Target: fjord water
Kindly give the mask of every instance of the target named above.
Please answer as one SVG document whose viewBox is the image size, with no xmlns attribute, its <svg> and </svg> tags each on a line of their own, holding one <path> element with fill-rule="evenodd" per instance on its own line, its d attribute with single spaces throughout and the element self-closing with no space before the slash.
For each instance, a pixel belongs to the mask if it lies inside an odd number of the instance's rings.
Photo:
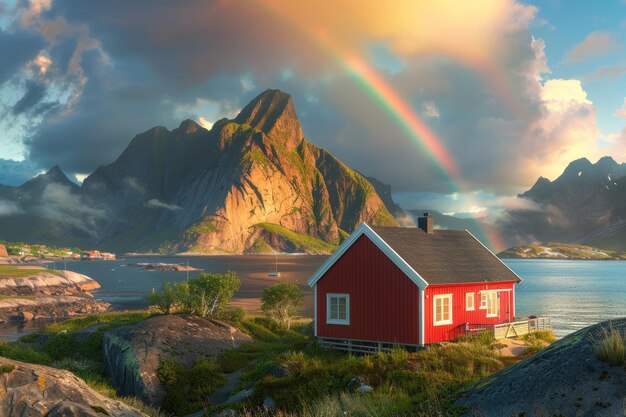
<svg viewBox="0 0 626 417">
<path fill-rule="evenodd" d="M 146 307 L 149 293 L 167 281 L 183 281 L 188 278 L 186 272 L 147 271 L 142 268 L 125 266 L 130 263 L 146 262 L 151 263 L 160 262 L 186 264 L 210 272 L 236 271 L 242 280 L 241 289 L 235 296 L 234 303 L 253 311 L 259 311 L 262 289 L 275 282 L 297 282 L 305 292 L 307 301 L 302 314 L 309 316 L 313 315 L 312 291 L 306 284 L 307 278 L 328 258 L 324 256 L 278 256 L 278 265 L 281 277 L 268 277 L 269 270 L 274 269 L 274 256 L 213 256 L 208 257 L 149 257 L 110 261 L 67 262 L 67 269 L 84 274 L 98 281 L 102 287 L 94 292 L 95 298 L 111 303 L 113 309 L 134 309 Z M 509 260 L 505 263 L 524 279 L 516 290 L 516 309 L 518 315 L 550 315 L 556 335 L 563 336 L 581 328 L 608 319 L 626 316 L 626 261 Z M 15 338 L 17 331 L 28 332 L 45 322 L 32 322 L 25 328 L 18 329 L 13 325 L 0 325 L 0 339 Z M 197 276 L 200 271 L 189 272 L 189 277 Z M 56 267 L 63 268 L 62 263 L 57 262 Z"/>
<path fill-rule="evenodd" d="M 605 320 L 626 316 L 626 261 L 579 261 L 557 260 L 507 260 L 504 262 L 524 280 L 516 289 L 516 312 L 520 315 L 532 314 L 550 316 L 555 333 L 560 337 L 587 326 Z"/>
</svg>

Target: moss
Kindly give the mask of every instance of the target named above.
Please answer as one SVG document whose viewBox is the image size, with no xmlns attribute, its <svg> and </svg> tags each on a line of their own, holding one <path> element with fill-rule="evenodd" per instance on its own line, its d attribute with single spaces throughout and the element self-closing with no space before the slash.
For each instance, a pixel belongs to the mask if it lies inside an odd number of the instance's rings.
<svg viewBox="0 0 626 417">
<path fill-rule="evenodd" d="M 397 223 L 394 217 L 388 211 L 385 206 L 382 206 L 376 214 L 374 221 L 376 225 L 383 226 L 397 226 Z"/>
<path fill-rule="evenodd" d="M 62 272 L 57 270 L 40 268 L 34 267 L 17 267 L 9 265 L 0 265 L 0 278 L 27 278 L 39 274 L 44 273 L 50 273 L 59 276 L 63 276 Z"/>
<path fill-rule="evenodd" d="M 0 375 L 12 372 L 15 368 L 15 366 L 10 364 L 2 364 L 4 365 L 0 365 Z"/>
<path fill-rule="evenodd" d="M 336 246 L 315 237 L 305 234 L 294 232 L 282 226 L 271 223 L 261 223 L 254 225 L 269 232 L 275 233 L 293 244 L 298 251 L 313 253 L 329 253 L 335 250 Z"/>
<path fill-rule="evenodd" d="M 90 405 L 90 409 L 91 408 L 96 412 L 100 414 L 102 414 L 108 416 L 110 415 L 104 408 L 100 406 Z"/>
<path fill-rule="evenodd" d="M 207 219 L 205 218 L 195 223 L 185 231 L 185 237 L 188 239 L 193 239 L 198 237 L 202 235 L 210 234 L 218 232 L 219 230 L 215 225 L 211 219 Z"/>
<path fill-rule="evenodd" d="M 271 254 L 275 252 L 275 251 L 266 241 L 261 238 L 257 238 L 254 242 L 252 246 L 245 251 L 250 254 Z"/>
</svg>

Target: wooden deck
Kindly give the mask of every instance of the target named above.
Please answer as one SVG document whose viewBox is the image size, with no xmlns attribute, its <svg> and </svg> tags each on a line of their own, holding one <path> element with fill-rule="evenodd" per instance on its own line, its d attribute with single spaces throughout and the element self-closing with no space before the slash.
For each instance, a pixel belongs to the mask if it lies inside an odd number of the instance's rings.
<svg viewBox="0 0 626 417">
<path fill-rule="evenodd" d="M 472 324 L 465 324 L 464 334 L 470 334 L 485 331 L 493 332 L 494 338 L 497 340 L 512 337 L 517 337 L 532 333 L 541 330 L 547 330 L 551 329 L 551 321 L 550 317 L 538 317 L 521 320 L 517 320 L 513 322 L 494 325 Z"/>
</svg>

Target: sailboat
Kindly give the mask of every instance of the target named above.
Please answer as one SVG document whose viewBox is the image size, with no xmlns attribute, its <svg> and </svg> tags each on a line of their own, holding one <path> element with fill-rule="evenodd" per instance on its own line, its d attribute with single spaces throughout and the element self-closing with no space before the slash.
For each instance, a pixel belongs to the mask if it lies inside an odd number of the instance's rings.
<svg viewBox="0 0 626 417">
<path fill-rule="evenodd" d="M 269 271 L 268 276 L 273 277 L 280 277 L 280 273 L 278 270 L 277 254 L 275 252 L 275 270 L 272 270 L 270 267 L 270 273 Z"/>
</svg>

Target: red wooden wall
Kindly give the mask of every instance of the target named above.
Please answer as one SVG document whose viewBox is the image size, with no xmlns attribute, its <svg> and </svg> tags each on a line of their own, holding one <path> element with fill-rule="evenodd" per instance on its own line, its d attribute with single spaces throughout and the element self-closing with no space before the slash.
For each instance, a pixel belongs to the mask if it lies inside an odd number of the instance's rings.
<svg viewBox="0 0 626 417">
<path fill-rule="evenodd" d="M 425 327 L 424 339 L 425 344 L 450 340 L 454 338 L 454 328 L 465 323 L 478 324 L 496 324 L 509 322 L 509 311 L 511 320 L 515 317 L 514 292 L 500 292 L 500 308 L 499 317 L 486 317 L 487 309 L 480 309 L 480 290 L 509 289 L 514 289 L 514 282 L 497 282 L 495 283 L 469 284 L 439 285 L 431 285 L 426 288 L 424 301 Z M 453 324 L 447 325 L 433 326 L 434 315 L 433 306 L 433 295 L 452 294 L 452 316 Z M 466 312 L 466 296 L 467 292 L 475 292 L 474 298 L 475 310 Z"/>
<path fill-rule="evenodd" d="M 418 344 L 419 324 L 419 289 L 381 250 L 365 236 L 361 236 L 336 262 L 317 283 L 317 337 L 327 337 L 358 340 L 377 341 L 405 344 Z M 326 324 L 326 293 L 350 293 L 350 325 Z"/>
</svg>

